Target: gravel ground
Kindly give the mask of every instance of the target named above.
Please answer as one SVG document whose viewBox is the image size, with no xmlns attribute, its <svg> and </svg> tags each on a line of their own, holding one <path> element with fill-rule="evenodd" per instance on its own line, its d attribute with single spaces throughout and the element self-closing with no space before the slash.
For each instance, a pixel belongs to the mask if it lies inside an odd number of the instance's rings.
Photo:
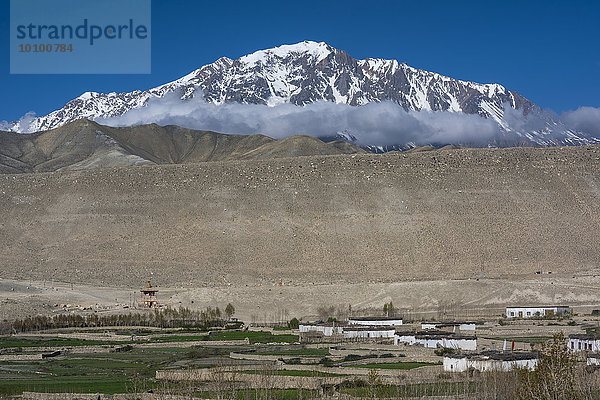
<svg viewBox="0 0 600 400">
<path fill-rule="evenodd" d="M 492 292 L 498 299 L 492 306 L 507 300 L 525 302 L 537 298 L 545 301 L 590 304 L 598 301 L 595 276 L 600 275 L 600 223 L 600 146 L 560 148 L 464 149 L 447 151 L 307 157 L 257 161 L 218 162 L 0 176 L 0 280 L 65 282 L 92 288 L 111 287 L 122 296 L 106 295 L 106 302 L 123 303 L 147 280 L 186 296 L 173 298 L 175 304 L 196 298 L 195 304 L 238 302 L 248 317 L 288 310 L 290 314 L 310 315 L 320 303 L 378 307 L 386 299 L 436 308 L 468 302 L 474 307 Z M 44 310 L 45 294 L 27 293 L 27 301 L 14 306 L 12 297 L 0 304 L 3 315 L 10 315 L 19 307 Z M 550 292 L 553 284 L 539 283 L 538 279 L 561 279 L 565 291 Z M 571 290 L 569 284 L 573 279 L 586 279 Z M 477 284 L 490 283 L 478 292 Z"/>
</svg>

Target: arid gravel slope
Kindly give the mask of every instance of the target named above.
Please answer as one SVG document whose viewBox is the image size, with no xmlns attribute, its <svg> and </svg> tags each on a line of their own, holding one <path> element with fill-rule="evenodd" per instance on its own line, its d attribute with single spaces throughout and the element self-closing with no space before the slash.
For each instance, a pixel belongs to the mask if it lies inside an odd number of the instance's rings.
<svg viewBox="0 0 600 400">
<path fill-rule="evenodd" d="M 279 282 L 304 285 L 351 282 L 359 283 L 487 277 L 508 278 L 541 270 L 555 273 L 594 274 L 600 264 L 600 147 L 572 147 L 566 148 L 463 149 L 428 152 L 299 157 L 279 159 L 133 167 L 0 176 L 0 278 L 45 280 L 54 275 L 56 280 L 103 286 L 137 287 L 148 278 L 161 286 L 252 285 Z"/>
</svg>

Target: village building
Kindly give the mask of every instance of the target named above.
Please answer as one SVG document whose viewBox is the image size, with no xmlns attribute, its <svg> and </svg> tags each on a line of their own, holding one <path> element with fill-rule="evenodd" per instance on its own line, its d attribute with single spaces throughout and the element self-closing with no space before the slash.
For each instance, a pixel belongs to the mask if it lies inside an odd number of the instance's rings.
<svg viewBox="0 0 600 400">
<path fill-rule="evenodd" d="M 395 328 L 386 327 L 380 326 L 347 326 L 343 328 L 343 333 L 344 339 L 389 339 L 390 343 L 394 338 L 395 332 Z"/>
<path fill-rule="evenodd" d="M 544 306 L 540 307 L 506 307 L 506 318 L 526 318 L 545 317 L 557 315 L 565 315 L 570 313 L 570 309 L 569 306 Z"/>
<path fill-rule="evenodd" d="M 429 331 L 411 332 L 397 332 L 394 337 L 394 344 L 397 345 L 401 344 L 410 345 L 420 345 L 429 348 L 449 348 L 453 349 L 475 351 L 477 348 L 477 341 L 475 335 L 462 335 L 444 331 Z"/>
<path fill-rule="evenodd" d="M 325 323 L 321 324 L 300 324 L 299 329 L 300 333 L 315 332 L 319 332 L 328 337 L 332 336 L 335 334 L 341 335 L 343 332 L 343 325 L 336 324 L 332 323 Z"/>
<path fill-rule="evenodd" d="M 600 352 L 600 334 L 570 334 L 569 337 L 568 348 L 575 352 L 585 351 L 594 352 Z"/>
<path fill-rule="evenodd" d="M 349 318 L 348 323 L 350 325 L 356 325 L 377 326 L 400 326 L 403 324 L 403 320 L 400 318 L 376 317 L 355 317 L 353 318 Z"/>
<path fill-rule="evenodd" d="M 490 351 L 477 354 L 453 354 L 444 356 L 443 365 L 444 372 L 464 372 L 470 369 L 476 370 L 481 372 L 488 371 L 509 371 L 516 368 L 521 368 L 533 370 L 537 367 L 539 357 L 537 353 L 531 352 L 511 352 L 503 353 Z"/>
<path fill-rule="evenodd" d="M 422 330 L 438 330 L 451 331 L 455 333 L 466 331 L 472 333 L 476 330 L 476 322 L 424 322 L 420 325 Z"/>
<path fill-rule="evenodd" d="M 157 295 L 158 289 L 157 289 L 151 285 L 150 281 L 147 281 L 146 287 L 140 290 L 141 294 L 141 306 L 148 308 L 153 308 L 158 307 L 159 303 L 158 302 Z"/>
<path fill-rule="evenodd" d="M 600 353 L 595 353 L 597 354 L 589 354 L 587 357 L 587 365 L 594 366 L 600 366 Z"/>
<path fill-rule="evenodd" d="M 299 324 L 300 340 L 304 342 L 319 341 L 325 336 L 332 339 L 341 341 L 346 340 L 356 340 L 385 341 L 392 342 L 395 334 L 395 328 L 388 326 L 376 326 L 348 325 L 333 323 L 317 323 L 313 324 Z"/>
</svg>

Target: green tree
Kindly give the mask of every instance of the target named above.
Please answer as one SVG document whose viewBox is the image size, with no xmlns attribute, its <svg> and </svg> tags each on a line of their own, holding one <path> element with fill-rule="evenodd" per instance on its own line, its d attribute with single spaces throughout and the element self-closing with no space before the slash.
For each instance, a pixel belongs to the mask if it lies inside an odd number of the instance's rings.
<svg viewBox="0 0 600 400">
<path fill-rule="evenodd" d="M 393 317 L 395 316 L 395 308 L 392 301 L 389 302 L 391 303 L 385 303 L 383 307 L 383 314 L 384 316 Z"/>
<path fill-rule="evenodd" d="M 391 300 L 390 303 L 388 305 L 388 314 L 386 314 L 390 317 L 394 317 L 396 312 L 395 308 Z"/>
<path fill-rule="evenodd" d="M 374 398 L 378 397 L 377 395 L 378 387 L 382 384 L 382 380 L 378 373 L 376 369 L 370 369 L 368 374 L 367 377 L 367 385 L 369 393 L 369 397 L 374 399 Z"/>
<path fill-rule="evenodd" d="M 536 369 L 532 371 L 524 370 L 521 375 L 521 384 L 517 391 L 519 400 L 569 400 L 578 398 L 575 388 L 575 376 L 576 372 L 575 367 L 575 355 L 567 348 L 564 335 L 561 333 L 554 336 L 552 340 L 542 345 L 542 348 Z"/>
<path fill-rule="evenodd" d="M 235 313 L 235 307 L 230 303 L 228 303 L 225 309 L 225 313 L 228 319 L 232 319 L 231 318 Z"/>
<path fill-rule="evenodd" d="M 298 329 L 299 327 L 299 321 L 298 319 L 294 317 L 288 323 L 288 327 L 291 329 Z"/>
</svg>

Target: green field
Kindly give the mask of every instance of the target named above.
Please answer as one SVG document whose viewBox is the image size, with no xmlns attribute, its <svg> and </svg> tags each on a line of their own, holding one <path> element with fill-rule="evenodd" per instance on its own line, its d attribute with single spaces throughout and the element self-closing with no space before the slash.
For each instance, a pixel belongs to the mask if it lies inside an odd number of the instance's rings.
<svg viewBox="0 0 600 400">
<path fill-rule="evenodd" d="M 251 343 L 268 343 L 272 342 L 283 343 L 293 343 L 299 341 L 299 336 L 290 334 L 274 335 L 269 332 L 261 331 L 231 331 L 227 332 L 220 332 L 209 334 L 209 340 L 219 341 L 228 340 L 243 340 L 247 337 Z"/>
<path fill-rule="evenodd" d="M 158 383 L 154 381 L 155 371 L 177 365 L 199 368 L 211 366 L 211 358 L 221 352 L 212 349 L 188 348 L 167 348 L 135 349 L 130 351 L 117 353 L 76 354 L 42 360 L 22 361 L 9 361 L 0 363 L 0 395 L 18 394 L 24 391 L 49 392 L 98 393 L 110 394 L 130 392 L 134 390 L 134 382 L 138 382 L 137 387 L 155 387 Z M 206 362 L 206 364 L 196 364 L 200 361 Z M 198 352 L 203 359 L 198 360 Z M 218 365 L 216 360 L 212 365 Z"/>
<path fill-rule="evenodd" d="M 11 395 L 20 394 L 26 391 L 31 392 L 54 393 L 102 393 L 106 394 L 125 393 L 129 392 L 131 385 L 128 380 L 121 377 L 117 376 L 113 378 L 69 377 L 62 377 L 55 379 L 8 379 L 4 378 L 0 380 L 0 395 Z"/>
<path fill-rule="evenodd" d="M 185 335 L 177 334 L 165 336 L 152 337 L 148 342 L 158 342 L 162 343 L 175 342 L 202 341 L 243 340 L 248 337 L 251 343 L 267 343 L 271 342 L 288 343 L 298 342 L 299 338 L 298 335 L 283 334 L 281 335 L 274 335 L 269 332 L 239 331 L 227 331 L 223 332 L 217 332 L 210 335 Z M 64 338 L 40 337 L 31 337 L 5 336 L 0 338 L 0 348 L 53 347 L 84 346 L 104 345 L 109 346 L 117 346 L 124 345 L 131 342 L 125 341 L 108 341 Z M 128 335 L 133 332 L 127 332 L 121 331 L 120 334 L 124 335 Z M 143 335 L 135 335 L 140 336 L 149 335 L 146 331 Z"/>
<path fill-rule="evenodd" d="M 4 337 L 0 337 L 0 348 L 33 347 L 51 347 L 74 346 L 108 345 L 115 345 L 126 344 L 122 342 L 114 342 L 94 340 L 75 339 L 65 338 L 26 337 L 10 337 L 6 336 Z"/>
<path fill-rule="evenodd" d="M 200 341 L 205 341 L 209 340 L 207 335 L 176 335 L 172 336 L 163 336 L 155 337 L 151 338 L 150 342 L 177 342 Z"/>
<path fill-rule="evenodd" d="M 201 387 L 190 387 L 187 383 L 155 381 L 156 370 L 208 368 L 227 363 L 229 352 L 252 348 L 248 346 L 227 346 L 211 345 L 211 341 L 241 340 L 248 338 L 251 343 L 292 343 L 298 341 L 298 336 L 289 334 L 276 335 L 265 331 L 218 331 L 208 335 L 186 335 L 175 331 L 172 335 L 154 338 L 150 341 L 162 343 L 166 347 L 149 348 L 132 346 L 122 347 L 128 342 L 106 342 L 95 340 L 71 339 L 34 336 L 30 337 L 6 336 L 0 338 L 0 348 L 11 348 L 15 353 L 36 347 L 101 345 L 121 347 L 122 351 L 84 354 L 64 353 L 56 357 L 34 360 L 0 362 L 0 397 L 19 394 L 25 391 L 56 393 L 98 393 L 111 394 L 153 390 L 158 391 L 168 386 L 169 390 L 180 391 L 189 390 L 196 397 L 214 397 L 216 393 L 206 394 Z M 329 356 L 329 348 L 308 348 L 298 345 L 268 347 L 263 344 L 255 354 L 280 356 L 323 358 Z M 314 395 L 311 391 L 283 390 L 266 390 L 262 391 L 242 390 L 232 393 L 232 398 L 249 398 L 254 395 L 264 396 L 268 392 L 269 399 L 292 399 Z M 305 377 L 338 377 L 342 375 L 330 372 L 299 370 L 263 370 L 255 367 L 250 370 L 239 372 L 246 374 L 262 374 Z M 410 369 L 433 364 L 404 362 L 400 363 L 375 363 L 357 366 L 365 368 Z M 201 340 L 207 344 L 173 348 L 175 342 L 183 342 Z"/>
</svg>

